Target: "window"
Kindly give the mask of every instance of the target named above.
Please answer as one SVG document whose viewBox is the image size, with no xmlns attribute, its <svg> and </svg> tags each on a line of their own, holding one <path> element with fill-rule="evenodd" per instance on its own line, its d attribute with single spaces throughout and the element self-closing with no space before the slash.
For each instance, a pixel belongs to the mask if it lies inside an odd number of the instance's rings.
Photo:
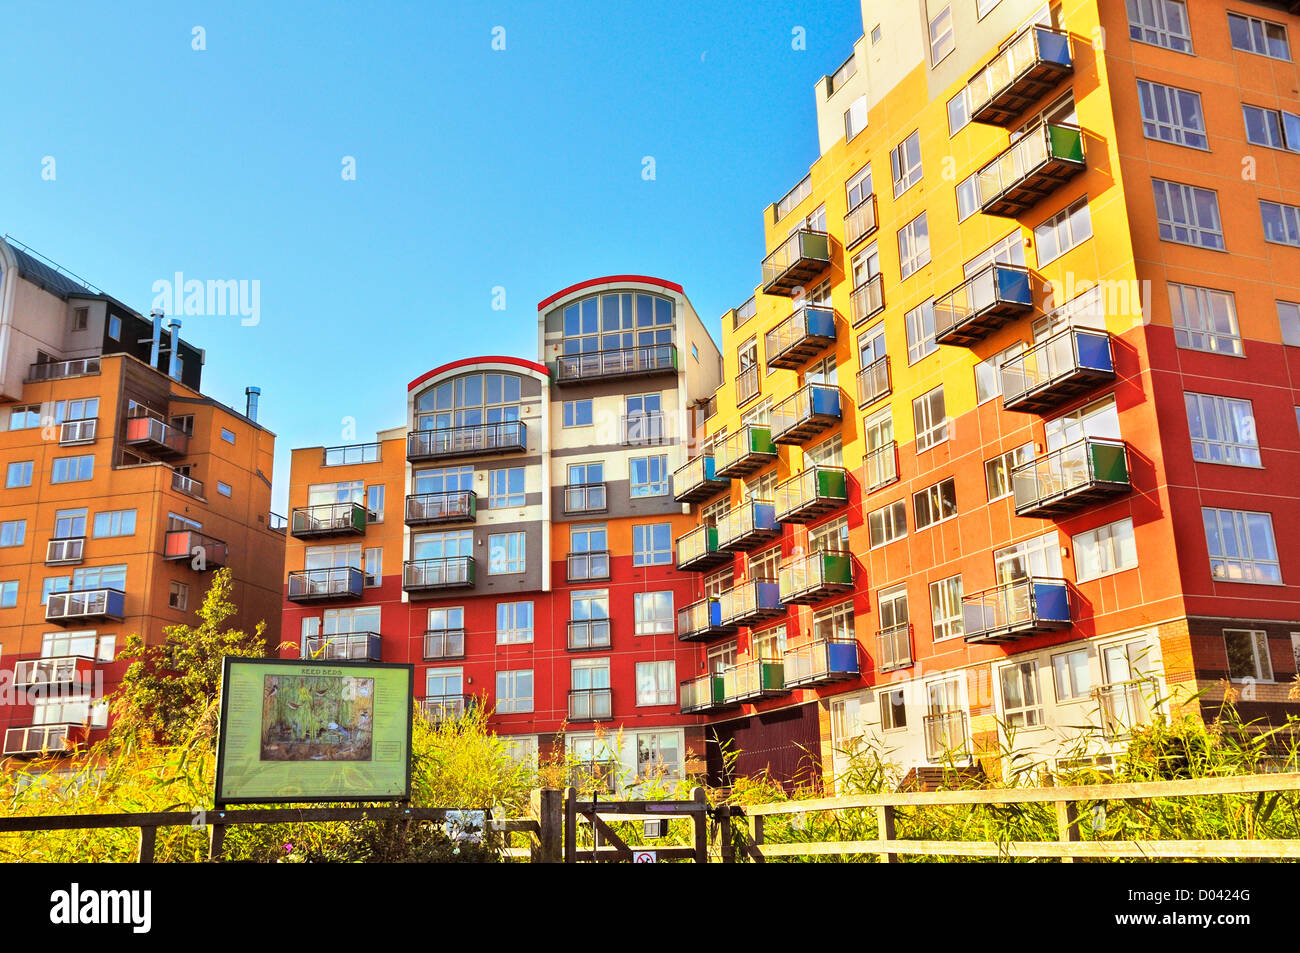
<svg viewBox="0 0 1300 953">
<path fill-rule="evenodd" d="M 947 102 L 947 112 L 950 137 L 970 122 L 969 111 L 969 104 L 965 88 Z"/>
<path fill-rule="evenodd" d="M 1028 443 L 985 462 L 984 466 L 988 498 L 990 502 L 1012 494 L 1011 472 L 1017 467 L 1026 463 L 1033 459 L 1034 449 L 1033 443 Z"/>
<path fill-rule="evenodd" d="M 119 316 L 111 314 L 108 318 L 108 336 L 114 340 L 119 340 L 121 332 L 121 320 Z"/>
<path fill-rule="evenodd" d="M 1018 228 L 1007 234 L 964 263 L 963 268 L 963 278 L 970 279 L 994 263 L 1004 263 L 1022 266 L 1026 265 L 1021 234 Z"/>
<path fill-rule="evenodd" d="M 664 565 L 672 561 L 671 523 L 658 523 L 656 524 L 637 524 L 633 526 L 634 566 Z"/>
<path fill-rule="evenodd" d="M 907 723 L 905 701 L 905 694 L 903 688 L 879 692 L 879 699 L 881 724 L 882 730 L 889 731 L 906 728 Z"/>
<path fill-rule="evenodd" d="M 72 331 L 77 332 L 86 330 L 88 326 L 88 313 L 89 309 L 85 307 L 73 308 Z"/>
<path fill-rule="evenodd" d="M 1227 14 L 1232 48 L 1288 62 L 1291 58 L 1286 29 L 1284 25 L 1231 12 Z"/>
<path fill-rule="evenodd" d="M 851 140 L 868 126 L 868 112 L 867 97 L 863 95 L 854 100 L 844 114 L 845 136 L 847 140 Z"/>
<path fill-rule="evenodd" d="M 135 535 L 136 510 L 131 510 L 105 511 L 94 514 L 92 535 L 96 538 L 117 537 Z"/>
<path fill-rule="evenodd" d="M 1053 655 L 1052 660 L 1057 702 L 1065 702 L 1088 698 L 1092 685 L 1088 649 L 1081 648 Z"/>
<path fill-rule="evenodd" d="M 525 713 L 534 711 L 534 682 L 532 670 L 497 671 L 496 678 L 496 712 L 501 713 Z"/>
<path fill-rule="evenodd" d="M 385 486 L 381 484 L 367 486 L 366 491 L 367 522 L 382 522 L 384 517 L 385 493 Z"/>
<path fill-rule="evenodd" d="M 847 208 L 852 210 L 870 198 L 873 192 L 871 166 L 867 164 L 847 180 L 845 185 L 847 202 Z"/>
<path fill-rule="evenodd" d="M 35 428 L 41 426 L 40 404 L 11 408 L 9 414 L 9 424 L 8 429 L 12 431 Z"/>
<path fill-rule="evenodd" d="M 525 469 L 520 467 L 514 468 L 500 469 L 489 471 L 489 508 L 517 507 L 525 505 Z"/>
<path fill-rule="evenodd" d="M 905 313 L 905 327 L 907 340 L 909 364 L 913 364 L 939 349 L 935 337 L 934 298 L 932 298 Z"/>
<path fill-rule="evenodd" d="M 571 427 L 590 426 L 593 422 L 593 401 L 589 399 L 565 401 L 563 405 L 563 427 Z"/>
<path fill-rule="evenodd" d="M 1283 343 L 1292 346 L 1300 346 L 1300 303 L 1287 302 L 1278 300 L 1276 304 L 1277 312 Z"/>
<path fill-rule="evenodd" d="M 56 510 L 53 538 L 58 539 L 65 539 L 85 536 L 87 512 L 87 508 Z"/>
<path fill-rule="evenodd" d="M 1138 566 L 1132 518 L 1126 518 L 1074 536 L 1072 540 L 1075 559 L 1076 581 L 1083 582 Z"/>
<path fill-rule="evenodd" d="M 1300 247 L 1300 207 L 1269 201 L 1259 200 L 1265 238 L 1267 242 Z"/>
<path fill-rule="evenodd" d="M 914 524 L 917 531 L 957 515 L 957 508 L 954 479 L 950 478 L 914 494 Z"/>
<path fill-rule="evenodd" d="M 901 500 L 871 512 L 868 517 L 869 539 L 871 548 L 876 548 L 906 536 L 905 502 Z"/>
<path fill-rule="evenodd" d="M 1225 250 L 1225 245 L 1216 191 L 1158 179 L 1152 179 L 1160 238 L 1164 240 L 1217 250 Z"/>
<path fill-rule="evenodd" d="M 10 547 L 24 545 L 26 521 L 21 520 L 0 522 L 0 547 Z"/>
<path fill-rule="evenodd" d="M 70 482 L 87 481 L 93 479 L 94 458 L 92 454 L 79 456 L 56 458 L 53 462 L 51 474 L 51 484 Z"/>
<path fill-rule="evenodd" d="M 1062 577 L 1061 556 L 1057 533 L 1052 531 L 994 551 L 995 578 L 998 585 L 1006 585 L 1034 578 L 1049 578 L 1058 579 Z"/>
<path fill-rule="evenodd" d="M 672 634 L 675 630 L 673 591 L 659 591 L 655 592 L 634 592 L 634 601 L 635 635 Z"/>
<path fill-rule="evenodd" d="M 958 575 L 929 584 L 933 628 L 933 637 L 935 641 L 960 636 L 964 633 L 962 602 L 962 577 Z"/>
<path fill-rule="evenodd" d="M 1043 724 L 1043 713 L 1038 685 L 1037 665 L 1033 660 L 1005 666 L 999 671 L 1002 696 L 1004 724 L 1009 727 L 1035 727 Z"/>
<path fill-rule="evenodd" d="M 982 404 L 1002 395 L 1000 370 L 1003 363 L 1010 358 L 1023 352 L 1023 344 L 1018 342 L 999 353 L 977 364 L 974 369 L 977 403 Z"/>
<path fill-rule="evenodd" d="M 1170 282 L 1169 287 L 1171 313 L 1175 331 L 1176 344 L 1183 348 L 1238 355 L 1242 355 L 1242 345 L 1235 308 L 1235 299 L 1232 293 L 1213 289 Z"/>
<path fill-rule="evenodd" d="M 855 640 L 855 626 L 852 600 L 847 600 L 836 605 L 814 612 L 811 634 L 814 641 L 843 642 L 851 642 Z"/>
<path fill-rule="evenodd" d="M 324 451 L 323 466 L 337 466 L 376 462 L 380 460 L 379 443 L 369 443 L 329 448 Z"/>
<path fill-rule="evenodd" d="M 1138 79 L 1138 88 L 1144 135 L 1148 138 L 1204 150 L 1209 148 L 1200 94 L 1196 92 Z"/>
<path fill-rule="evenodd" d="M 383 572 L 382 563 L 383 550 L 381 546 L 364 549 L 363 563 L 364 587 L 377 587 L 381 585 Z"/>
<path fill-rule="evenodd" d="M 126 564 L 118 565 L 80 568 L 74 571 L 71 580 L 71 589 L 75 591 L 105 588 L 126 591 Z"/>
<path fill-rule="evenodd" d="M 221 439 L 230 444 L 235 444 L 236 437 L 234 433 L 226 428 L 221 428 Z"/>
<path fill-rule="evenodd" d="M 926 213 L 923 212 L 898 232 L 898 240 L 900 264 L 900 278 L 906 278 L 930 262 L 930 246 Z"/>
<path fill-rule="evenodd" d="M 950 6 L 945 8 L 929 21 L 929 34 L 931 61 L 931 67 L 937 64 L 955 48 L 955 42 L 953 25 Z"/>
<path fill-rule="evenodd" d="M 526 534 L 522 532 L 490 534 L 488 538 L 489 552 L 489 574 L 521 573 L 525 571 L 526 557 Z"/>
<path fill-rule="evenodd" d="M 169 607 L 173 609 L 184 611 L 188 608 L 189 586 L 183 583 L 171 581 L 169 591 Z"/>
<path fill-rule="evenodd" d="M 1269 109 L 1243 104 L 1244 121 L 1247 140 L 1253 144 L 1292 151 L 1300 151 L 1300 115 L 1284 111 Z"/>
<path fill-rule="evenodd" d="M 634 294 L 629 292 L 591 295 L 565 307 L 563 315 L 563 353 L 568 355 L 672 343 L 674 320 L 674 307 L 671 299 L 645 293 Z M 519 377 L 509 376 L 507 380 L 508 388 L 506 400 L 519 401 Z M 488 403 L 499 403 L 500 399 L 490 392 Z M 489 388 L 495 386 L 489 381 Z"/>
<path fill-rule="evenodd" d="M 871 31 L 871 42 L 873 46 L 878 44 L 882 37 L 882 32 L 881 27 L 878 23 Z"/>
<path fill-rule="evenodd" d="M 70 577 L 65 576 L 61 577 L 46 577 L 42 583 L 42 589 L 41 606 L 47 605 L 49 596 L 54 593 L 61 593 L 69 591 L 71 584 Z"/>
<path fill-rule="evenodd" d="M 1247 466 L 1261 466 L 1261 460 L 1251 402 L 1247 400 L 1185 392 L 1185 403 L 1191 437 L 1193 457 L 1196 461 Z"/>
<path fill-rule="evenodd" d="M 1259 630 L 1246 630 L 1224 629 L 1224 638 L 1230 679 L 1234 681 L 1251 680 L 1273 682 L 1273 673 L 1266 632 Z"/>
<path fill-rule="evenodd" d="M 1203 507 L 1203 518 L 1213 578 L 1222 581 L 1278 585 L 1282 582 L 1271 517 L 1268 513 L 1241 511 Z"/>
<path fill-rule="evenodd" d="M 635 672 L 637 691 L 636 702 L 637 706 L 670 705 L 676 703 L 676 688 L 675 661 L 668 661 L 637 662 Z"/>
<path fill-rule="evenodd" d="M 217 484 L 217 489 L 219 494 L 228 498 L 232 496 L 232 487 L 224 482 L 218 481 Z"/>
<path fill-rule="evenodd" d="M 1184 53 L 1192 53 L 1192 41 L 1185 3 L 1181 0 L 1127 0 L 1127 7 L 1130 38 L 1136 41 Z"/>
<path fill-rule="evenodd" d="M 915 448 L 917 452 L 926 450 L 948 439 L 948 423 L 946 415 L 944 394 L 942 385 L 913 401 L 913 408 L 915 432 Z"/>
<path fill-rule="evenodd" d="M 959 222 L 965 220 L 980 209 L 980 198 L 978 173 L 972 173 L 956 185 L 956 198 Z"/>
<path fill-rule="evenodd" d="M 496 623 L 496 644 L 532 643 L 534 636 L 534 603 L 530 601 L 502 603 L 497 604 Z"/>
<path fill-rule="evenodd" d="M 909 135 L 906 139 L 891 151 L 890 156 L 894 195 L 896 199 L 922 178 L 919 130 Z"/>
<path fill-rule="evenodd" d="M 630 483 L 630 496 L 634 498 L 667 495 L 669 488 L 668 459 L 666 455 L 657 455 L 648 457 L 629 459 Z"/>
<path fill-rule="evenodd" d="M 506 757 L 516 764 L 536 768 L 538 761 L 538 748 L 537 737 L 532 735 L 523 735 L 519 736 L 498 736 L 503 746 Z"/>
<path fill-rule="evenodd" d="M 6 581 L 0 583 L 0 608 L 10 608 L 17 606 L 18 590 L 18 581 Z"/>
<path fill-rule="evenodd" d="M 680 748 L 679 733 L 674 731 L 660 731 L 656 732 L 636 732 L 637 754 L 637 780 L 658 779 L 680 779 L 682 775 L 682 764 Z"/>
<path fill-rule="evenodd" d="M 585 719 L 609 717 L 611 710 L 609 659 L 605 658 L 593 659 L 575 659 L 571 665 L 571 689 L 574 694 L 570 698 L 570 717 Z"/>
<path fill-rule="evenodd" d="M 13 488 L 26 487 L 32 484 L 34 468 L 34 461 L 12 462 L 7 467 L 6 488 Z"/>
<path fill-rule="evenodd" d="M 1047 264 L 1092 236 L 1090 213 L 1086 198 L 1082 198 L 1037 226 L 1034 231 L 1039 266 Z"/>
</svg>

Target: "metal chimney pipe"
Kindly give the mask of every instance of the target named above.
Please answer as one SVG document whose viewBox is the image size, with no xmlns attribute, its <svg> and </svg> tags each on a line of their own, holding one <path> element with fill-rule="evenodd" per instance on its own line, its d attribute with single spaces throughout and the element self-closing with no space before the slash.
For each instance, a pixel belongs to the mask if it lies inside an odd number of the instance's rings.
<svg viewBox="0 0 1300 953">
<path fill-rule="evenodd" d="M 154 368 L 158 367 L 160 352 L 160 346 L 162 327 L 162 321 L 164 313 L 161 309 L 156 308 L 151 310 L 152 328 L 152 337 L 150 359 L 150 366 Z"/>
<path fill-rule="evenodd" d="M 173 317 L 168 324 L 170 339 L 168 375 L 174 379 L 179 379 L 180 371 L 180 354 L 179 349 L 180 343 L 179 330 L 181 326 L 181 321 Z"/>
<path fill-rule="evenodd" d="M 250 386 L 246 388 L 246 417 L 255 423 L 257 420 L 258 406 L 258 402 L 261 392 L 261 387 Z"/>
</svg>

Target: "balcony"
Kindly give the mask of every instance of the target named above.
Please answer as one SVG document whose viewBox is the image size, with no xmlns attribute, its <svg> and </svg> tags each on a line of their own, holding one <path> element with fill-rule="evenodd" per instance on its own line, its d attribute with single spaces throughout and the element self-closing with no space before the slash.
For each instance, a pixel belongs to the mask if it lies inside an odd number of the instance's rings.
<svg viewBox="0 0 1300 953">
<path fill-rule="evenodd" d="M 748 476 L 777 458 L 777 452 L 768 425 L 743 424 L 738 430 L 714 446 L 715 472 L 718 477 L 732 478 Z"/>
<path fill-rule="evenodd" d="M 335 567 L 293 571 L 288 574 L 288 600 L 301 603 L 309 603 L 361 598 L 364 581 L 362 570 L 354 567 Z"/>
<path fill-rule="evenodd" d="M 818 640 L 804 645 L 788 649 L 784 655 L 783 665 L 784 683 L 787 688 L 809 687 L 856 679 L 859 675 L 858 647 L 856 641 L 836 641 Z"/>
<path fill-rule="evenodd" d="M 760 393 L 760 370 L 758 364 L 752 364 L 739 370 L 735 380 L 735 403 L 738 408 L 744 405 Z"/>
<path fill-rule="evenodd" d="M 459 720 L 475 705 L 475 696 L 462 694 L 444 694 L 421 697 L 418 701 L 422 715 L 435 725 L 442 722 Z"/>
<path fill-rule="evenodd" d="M 198 499 L 203 499 L 203 483 L 178 471 L 172 471 L 171 484 L 173 489 L 186 495 Z"/>
<path fill-rule="evenodd" d="M 362 632 L 328 635 L 309 636 L 304 640 L 303 659 L 326 661 L 347 660 L 382 661 L 381 638 L 378 633 Z"/>
<path fill-rule="evenodd" d="M 701 453 L 676 470 L 673 475 L 674 499 L 681 503 L 696 503 L 730 487 L 730 481 L 716 476 L 715 459 L 712 453 Z"/>
<path fill-rule="evenodd" d="M 88 419 L 71 420 L 60 424 L 59 441 L 60 446 L 86 445 L 94 442 L 97 434 L 97 418 L 86 418 Z"/>
<path fill-rule="evenodd" d="M 898 481 L 897 443 L 893 440 L 868 452 L 864 457 L 864 484 L 868 493 Z"/>
<path fill-rule="evenodd" d="M 1015 37 L 967 83 L 967 96 L 970 118 L 974 121 L 1007 127 L 1013 124 L 1073 70 L 1069 38 L 1067 34 L 1042 25 L 1032 25 Z"/>
<path fill-rule="evenodd" d="M 860 201 L 858 205 L 848 211 L 844 217 L 844 245 L 846 249 L 851 249 L 875 232 L 878 224 L 877 217 L 876 198 L 874 194 L 870 194 Z"/>
<path fill-rule="evenodd" d="M 732 557 L 730 553 L 720 551 L 718 547 L 718 529 L 714 526 L 702 525 L 676 539 L 676 569 L 703 572 L 730 561 Z"/>
<path fill-rule="evenodd" d="M 14 673 L 14 688 L 23 691 L 34 689 L 56 689 L 60 695 L 77 694 L 91 690 L 96 662 L 93 658 L 81 656 L 60 657 L 47 657 L 16 662 Z"/>
<path fill-rule="evenodd" d="M 814 465 L 776 486 L 774 494 L 775 516 L 778 521 L 805 524 L 847 505 L 847 471 L 842 467 Z"/>
<path fill-rule="evenodd" d="M 1043 123 L 1027 133 L 978 172 L 978 183 L 981 211 L 988 215 L 1016 216 L 1026 211 L 1086 168 L 1082 132 L 1078 127 Z"/>
<path fill-rule="evenodd" d="M 604 581 L 610 579 L 610 551 L 603 551 L 575 552 L 567 555 L 567 581 L 574 582 Z"/>
<path fill-rule="evenodd" d="M 947 710 L 924 715 L 923 722 L 927 760 L 933 763 L 939 763 L 958 758 L 968 752 L 967 720 L 964 712 L 960 710 Z"/>
<path fill-rule="evenodd" d="M 890 359 L 887 354 L 860 370 L 856 377 L 858 407 L 864 408 L 892 393 L 892 385 L 890 369 Z"/>
<path fill-rule="evenodd" d="M 93 622 L 123 621 L 126 595 L 121 590 L 106 588 L 51 593 L 47 599 L 45 620 L 64 626 Z"/>
<path fill-rule="evenodd" d="M 1023 352 L 1003 361 L 1000 371 L 1004 410 L 1043 414 L 1115 378 L 1110 335 L 1104 331 L 1070 326 L 1065 328 Z"/>
<path fill-rule="evenodd" d="M 567 649 L 577 651 L 611 647 L 611 634 L 610 619 L 571 620 L 567 624 Z"/>
<path fill-rule="evenodd" d="M 805 307 L 797 310 L 764 335 L 764 349 L 768 368 L 798 369 L 823 350 L 834 345 L 836 338 L 836 317 L 833 309 Z"/>
<path fill-rule="evenodd" d="M 912 666 L 914 662 L 912 651 L 912 627 L 910 623 L 902 623 L 876 631 L 877 652 L 876 665 L 879 672 L 884 673 Z"/>
<path fill-rule="evenodd" d="M 725 681 L 723 675 L 715 674 L 681 682 L 679 686 L 680 709 L 682 714 L 693 714 L 714 711 L 729 707 L 725 697 Z"/>
<path fill-rule="evenodd" d="M 470 489 L 407 495 L 405 499 L 404 520 L 406 526 L 448 525 L 475 522 L 477 510 L 477 494 Z"/>
<path fill-rule="evenodd" d="M 724 702 L 732 704 L 757 701 L 763 698 L 790 693 L 784 682 L 783 663 L 779 661 L 755 660 L 738 664 L 722 672 Z"/>
<path fill-rule="evenodd" d="M 40 362 L 29 365 L 29 371 L 25 382 L 32 383 L 75 377 L 98 375 L 101 371 L 100 357 L 55 362 Z"/>
<path fill-rule="evenodd" d="M 183 431 L 156 418 L 144 416 L 127 418 L 124 444 L 151 456 L 161 459 L 170 459 L 184 456 L 188 449 L 188 435 Z"/>
<path fill-rule="evenodd" d="M 450 589 L 473 588 L 476 580 L 476 567 L 474 558 L 470 556 L 455 556 L 412 560 L 404 562 L 403 589 L 411 594 Z"/>
<path fill-rule="evenodd" d="M 934 302 L 935 340 L 940 344 L 970 346 L 1007 323 L 1033 310 L 1033 293 L 1027 268 L 996 262 L 986 267 Z"/>
<path fill-rule="evenodd" d="M 830 263 L 830 239 L 826 233 L 800 228 L 764 259 L 762 266 L 762 292 L 771 295 L 793 296 L 795 289 L 803 287 L 827 269 Z"/>
<path fill-rule="evenodd" d="M 852 324 L 856 328 L 882 312 L 885 306 L 883 295 L 883 275 L 877 274 L 868 278 L 852 290 L 850 299 Z"/>
<path fill-rule="evenodd" d="M 670 443 L 664 412 L 658 411 L 626 415 L 620 418 L 621 443 L 626 446 L 656 446 Z"/>
<path fill-rule="evenodd" d="M 770 417 L 770 434 L 774 444 L 799 445 L 839 423 L 841 419 L 840 389 L 836 386 L 823 384 L 806 384 L 792 395 L 779 403 L 772 409 Z"/>
<path fill-rule="evenodd" d="M 837 594 L 853 590 L 853 574 L 852 557 L 848 552 L 828 550 L 813 552 L 791 560 L 781 566 L 778 573 L 779 599 L 783 605 L 797 604 L 811 605 Z"/>
<path fill-rule="evenodd" d="M 1122 441 L 1097 438 L 1085 438 L 1014 469 L 1011 474 L 1016 516 L 1051 518 L 1080 509 L 1094 502 L 1123 495 L 1131 491 L 1126 444 Z"/>
<path fill-rule="evenodd" d="M 586 484 L 574 484 L 563 486 L 564 510 L 565 514 L 585 514 L 606 512 L 607 506 L 607 486 L 605 482 Z"/>
<path fill-rule="evenodd" d="M 368 522 L 368 511 L 362 504 L 354 502 L 323 504 L 295 508 L 291 511 L 290 532 L 295 538 L 310 539 L 334 536 L 364 535 Z"/>
<path fill-rule="evenodd" d="M 60 754 L 77 748 L 84 744 L 87 729 L 81 724 L 49 724 L 6 729 L 4 737 L 3 756 L 28 756 Z"/>
<path fill-rule="evenodd" d="M 604 379 L 650 376 L 660 374 L 676 374 L 678 369 L 677 350 L 674 344 L 662 343 L 558 356 L 556 363 L 556 386 L 563 386 Z"/>
<path fill-rule="evenodd" d="M 779 583 L 773 580 L 756 579 L 739 583 L 719 595 L 720 611 L 720 620 L 723 625 L 738 626 L 749 626 L 786 615 L 786 609 L 779 599 Z"/>
<path fill-rule="evenodd" d="M 593 721 L 610 719 L 612 712 L 612 694 L 609 688 L 571 689 L 568 694 L 568 717 L 570 721 Z"/>
<path fill-rule="evenodd" d="M 464 628 L 427 629 L 423 636 L 423 660 L 428 661 L 464 659 L 466 651 L 465 641 L 466 633 Z"/>
<path fill-rule="evenodd" d="M 201 569 L 218 568 L 228 565 L 228 546 L 225 541 L 206 535 L 194 530 L 176 530 L 166 532 L 164 540 L 163 559 L 171 561 L 187 561 L 194 568 Z M 195 557 L 201 557 L 201 562 L 196 565 L 194 561 Z"/>
<path fill-rule="evenodd" d="M 1151 724 L 1160 708 L 1159 686 L 1156 679 L 1147 677 L 1124 682 L 1106 684 L 1094 690 L 1092 696 L 1098 710 L 1104 737 L 1111 741 L 1124 740 L 1136 730 Z"/>
<path fill-rule="evenodd" d="M 524 452 L 527 448 L 527 426 L 521 421 L 514 420 L 436 429 L 412 431 L 407 438 L 407 459 L 411 462 L 448 459 L 471 456 L 488 456 Z"/>
<path fill-rule="evenodd" d="M 782 527 L 775 517 L 775 507 L 772 502 L 749 500 L 736 505 L 720 515 L 716 523 L 718 551 L 730 553 L 749 550 L 766 541 L 780 536 Z"/>
<path fill-rule="evenodd" d="M 720 601 L 715 597 L 707 597 L 678 611 L 678 639 L 683 642 L 696 641 L 706 641 L 735 634 L 737 630 L 736 625 L 723 625 Z"/>
<path fill-rule="evenodd" d="M 78 537 L 56 538 L 49 540 L 45 560 L 45 565 L 59 565 L 78 564 L 83 562 L 84 554 L 85 536 Z"/>
<path fill-rule="evenodd" d="M 997 643 L 1013 641 L 1019 638 L 1070 627 L 1072 623 L 1068 585 L 1064 580 L 1032 577 L 963 596 L 963 616 L 965 639 L 968 643 Z"/>
</svg>

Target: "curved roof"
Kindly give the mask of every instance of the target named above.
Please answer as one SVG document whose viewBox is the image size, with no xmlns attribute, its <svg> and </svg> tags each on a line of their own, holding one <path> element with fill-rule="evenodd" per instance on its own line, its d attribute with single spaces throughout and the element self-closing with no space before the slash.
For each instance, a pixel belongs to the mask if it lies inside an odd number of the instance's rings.
<svg viewBox="0 0 1300 953">
<path fill-rule="evenodd" d="M 483 364 L 504 364 L 517 366 L 524 369 L 536 372 L 544 376 L 549 376 L 549 370 L 545 365 L 516 357 L 506 356 L 479 356 L 450 362 L 430 370 L 419 376 L 408 384 L 408 392 L 434 378 L 439 377 L 452 370 L 464 367 L 465 368 Z"/>
<path fill-rule="evenodd" d="M 623 274 L 589 279 L 567 287 L 547 297 L 538 304 L 538 311 L 542 310 L 554 302 L 568 295 L 586 288 L 609 283 L 638 283 L 655 285 L 680 294 L 684 293 L 683 287 L 679 284 L 651 276 Z"/>
</svg>

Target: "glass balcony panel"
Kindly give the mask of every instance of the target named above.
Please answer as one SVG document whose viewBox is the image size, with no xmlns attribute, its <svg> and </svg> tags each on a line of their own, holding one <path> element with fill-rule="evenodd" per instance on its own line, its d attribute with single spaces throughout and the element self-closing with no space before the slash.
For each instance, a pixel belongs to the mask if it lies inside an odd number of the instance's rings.
<svg viewBox="0 0 1300 953">
<path fill-rule="evenodd" d="M 780 295 L 792 295 L 795 289 L 821 273 L 829 266 L 830 256 L 829 236 L 825 233 L 806 229 L 799 229 L 767 256 L 762 265 L 763 283 L 762 289 L 765 294 Z"/>
</svg>

